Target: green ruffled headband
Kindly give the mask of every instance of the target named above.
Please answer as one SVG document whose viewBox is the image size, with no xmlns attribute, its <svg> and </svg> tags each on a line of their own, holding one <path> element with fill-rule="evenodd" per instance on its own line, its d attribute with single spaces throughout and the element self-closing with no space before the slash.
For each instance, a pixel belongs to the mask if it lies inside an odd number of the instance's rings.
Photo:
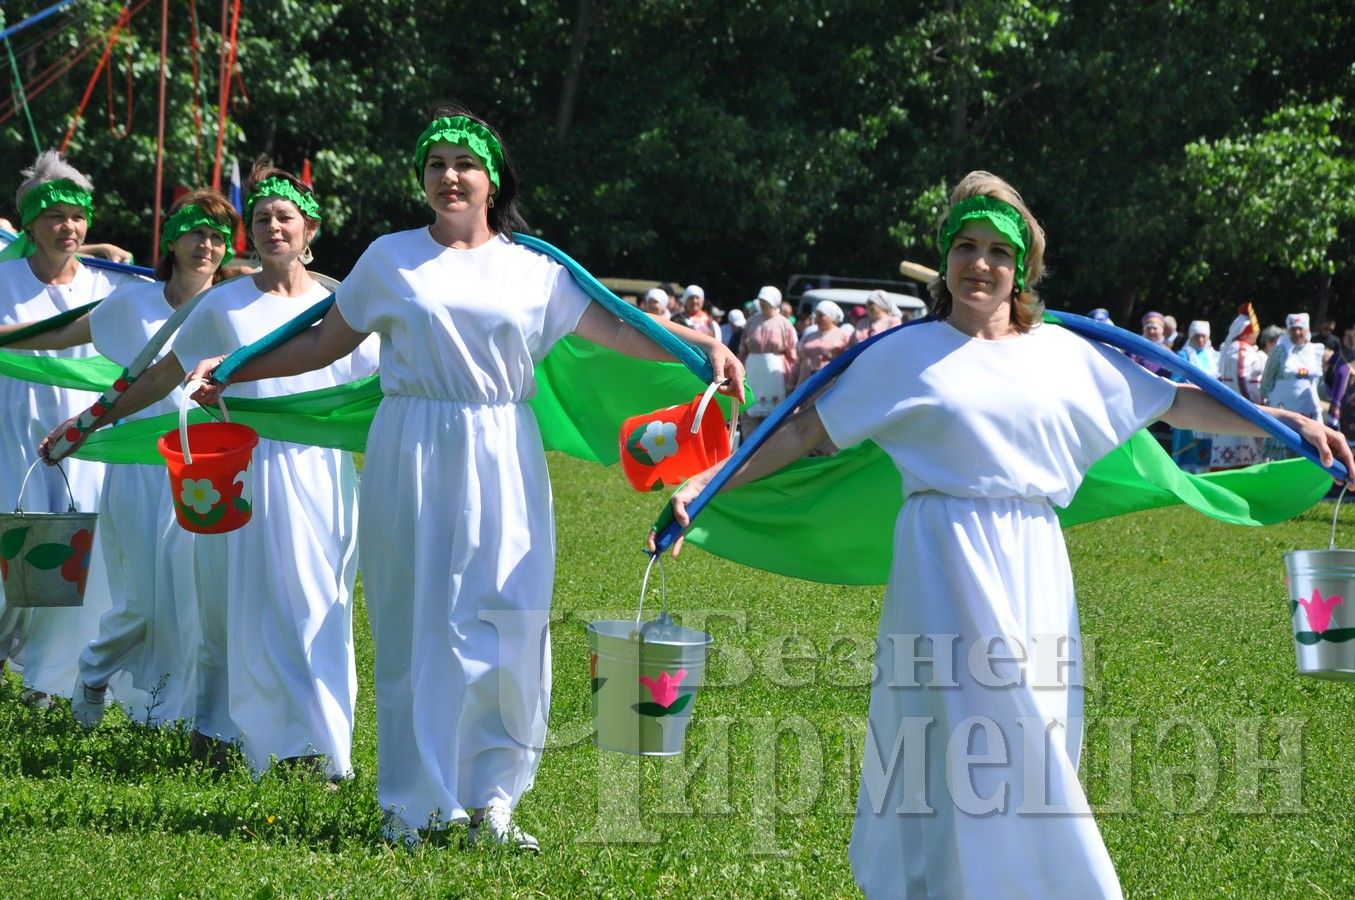
<svg viewBox="0 0 1355 900">
<path fill-rule="evenodd" d="M 317 201 L 312 193 L 298 191 L 288 179 L 278 176 L 270 176 L 259 183 L 245 201 L 245 223 L 252 222 L 252 211 L 256 202 L 266 197 L 279 197 L 293 202 L 303 214 L 317 221 L 323 220 Z"/>
<path fill-rule="evenodd" d="M 27 227 L 46 209 L 58 203 L 65 203 L 82 207 L 85 212 L 87 224 L 92 220 L 92 195 L 69 179 L 55 179 L 40 184 L 29 190 L 20 201 L 20 214 L 22 226 Z"/>
<path fill-rule="evenodd" d="M 952 207 L 938 234 L 938 245 L 941 257 L 939 274 L 945 276 L 948 252 L 955 237 L 967 221 L 982 219 L 992 224 L 1015 248 L 1015 264 L 1014 283 L 1017 290 L 1024 290 L 1026 273 L 1024 263 L 1026 251 L 1030 240 L 1029 228 L 1018 210 L 1010 204 L 995 197 L 980 195 L 965 199 Z"/>
<path fill-rule="evenodd" d="M 466 146 L 483 164 L 495 189 L 501 188 L 500 173 L 504 166 L 503 152 L 500 143 L 486 127 L 464 116 L 453 116 L 436 119 L 428 126 L 416 142 L 415 153 L 415 174 L 421 181 L 430 146 L 442 142 Z"/>
<path fill-rule="evenodd" d="M 213 229 L 222 236 L 225 243 L 225 252 L 220 265 L 226 265 L 234 256 L 233 243 L 233 231 L 231 225 L 222 223 L 208 215 L 199 205 L 191 203 L 181 208 L 167 219 L 162 230 L 161 243 L 161 252 L 168 252 L 170 243 L 185 234 L 203 226 Z"/>
</svg>

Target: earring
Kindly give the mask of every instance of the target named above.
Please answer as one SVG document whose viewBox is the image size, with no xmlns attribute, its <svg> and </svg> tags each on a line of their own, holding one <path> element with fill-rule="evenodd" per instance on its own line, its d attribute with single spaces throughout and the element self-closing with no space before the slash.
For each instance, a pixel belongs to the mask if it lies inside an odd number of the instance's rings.
<svg viewBox="0 0 1355 900">
<path fill-rule="evenodd" d="M 299 261 L 302 265 L 309 265 L 313 260 L 313 255 L 310 244 L 307 243 L 298 257 Z"/>
<path fill-rule="evenodd" d="M 493 194 L 490 194 L 488 198 L 488 208 L 492 209 L 495 203 L 495 199 Z"/>
</svg>

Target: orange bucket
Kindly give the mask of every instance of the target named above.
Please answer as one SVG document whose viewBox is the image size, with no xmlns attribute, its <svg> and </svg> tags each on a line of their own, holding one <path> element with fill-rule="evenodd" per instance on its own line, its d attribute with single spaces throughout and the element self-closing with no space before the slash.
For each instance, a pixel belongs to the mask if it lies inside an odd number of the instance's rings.
<svg viewBox="0 0 1355 900">
<path fill-rule="evenodd" d="M 709 386 L 704 394 L 687 403 L 628 418 L 622 425 L 619 435 L 620 457 L 623 471 L 634 490 L 645 492 L 660 491 L 666 486 L 675 486 L 731 455 L 732 434 L 737 426 L 737 405 L 732 420 L 727 427 L 720 406 L 711 402 L 720 382 Z"/>
<path fill-rule="evenodd" d="M 167 464 L 176 518 L 181 526 L 191 532 L 209 534 L 229 532 L 241 527 L 251 519 L 253 499 L 251 463 L 252 451 L 258 442 L 258 434 L 250 427 L 229 422 L 224 404 L 219 404 L 225 421 L 187 424 L 189 398 L 195 382 L 186 387 L 180 406 L 180 424 L 178 429 L 164 434 L 156 444 Z"/>
</svg>

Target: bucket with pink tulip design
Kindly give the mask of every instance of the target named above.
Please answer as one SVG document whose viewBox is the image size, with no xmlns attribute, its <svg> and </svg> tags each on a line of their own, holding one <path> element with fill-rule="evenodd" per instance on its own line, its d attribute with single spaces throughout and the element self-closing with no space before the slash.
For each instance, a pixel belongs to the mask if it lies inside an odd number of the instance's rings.
<svg viewBox="0 0 1355 900">
<path fill-rule="evenodd" d="M 1335 680 L 1355 680 L 1355 550 L 1335 549 L 1335 528 L 1341 502 L 1338 498 L 1333 518 L 1330 549 L 1292 551 L 1285 554 L 1285 560 L 1295 649 L 1299 674 Z"/>
<path fill-rule="evenodd" d="M 676 624 L 667 612 L 666 607 L 655 620 L 641 623 L 641 614 L 634 619 L 594 621 L 587 626 L 590 656 L 594 741 L 598 748 L 634 755 L 665 756 L 681 754 L 704 670 L 712 635 Z"/>
</svg>

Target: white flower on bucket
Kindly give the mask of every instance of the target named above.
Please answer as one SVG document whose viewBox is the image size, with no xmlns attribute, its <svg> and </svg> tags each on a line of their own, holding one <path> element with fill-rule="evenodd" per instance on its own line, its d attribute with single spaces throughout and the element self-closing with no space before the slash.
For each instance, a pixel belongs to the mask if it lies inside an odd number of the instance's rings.
<svg viewBox="0 0 1355 900">
<path fill-rule="evenodd" d="M 202 479 L 183 479 L 180 497 L 181 502 L 199 515 L 206 515 L 221 499 L 220 493 L 213 485 L 210 478 Z"/>
<path fill-rule="evenodd" d="M 662 460 L 677 453 L 678 447 L 676 423 L 661 421 L 653 421 L 648 424 L 639 442 L 644 450 L 656 464 Z"/>
<path fill-rule="evenodd" d="M 252 507 L 252 462 L 244 470 L 238 473 L 233 483 L 241 485 L 240 498 L 248 505 Z"/>
</svg>

